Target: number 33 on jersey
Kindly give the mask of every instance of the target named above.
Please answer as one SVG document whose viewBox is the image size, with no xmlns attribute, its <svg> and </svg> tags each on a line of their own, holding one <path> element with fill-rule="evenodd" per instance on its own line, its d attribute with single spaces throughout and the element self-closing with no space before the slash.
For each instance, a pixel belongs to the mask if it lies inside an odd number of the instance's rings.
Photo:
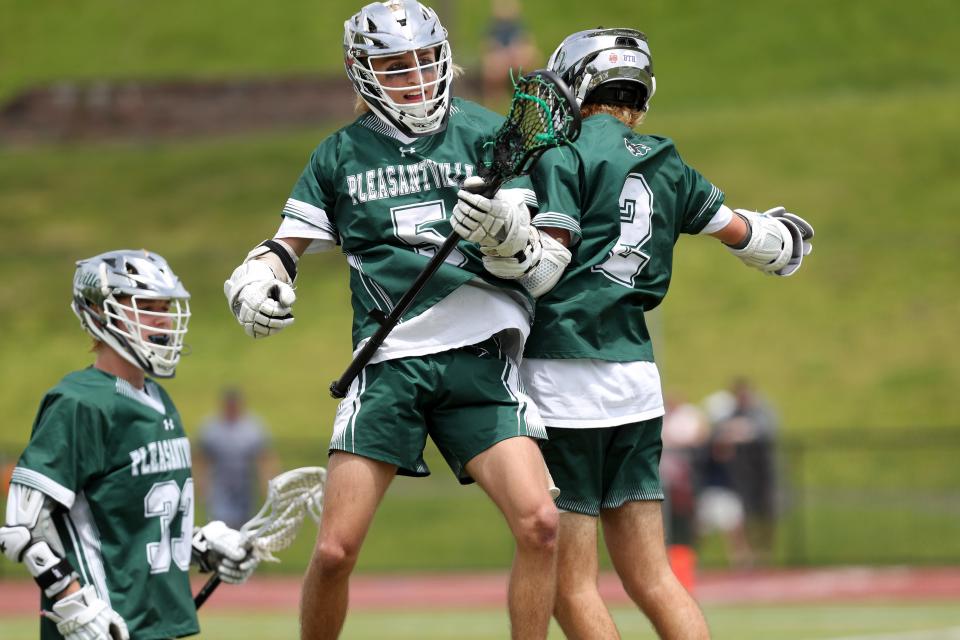
<svg viewBox="0 0 960 640">
<path fill-rule="evenodd" d="M 143 390 L 94 367 L 69 374 L 44 397 L 28 444 L 13 473 L 11 481 L 36 488 L 60 504 L 52 516 L 69 560 L 85 584 L 94 585 L 99 596 L 133 627 L 148 627 L 167 638 L 199 632 L 188 580 L 194 512 L 194 496 L 190 448 L 178 412 L 163 389 L 149 378 Z"/>
</svg>

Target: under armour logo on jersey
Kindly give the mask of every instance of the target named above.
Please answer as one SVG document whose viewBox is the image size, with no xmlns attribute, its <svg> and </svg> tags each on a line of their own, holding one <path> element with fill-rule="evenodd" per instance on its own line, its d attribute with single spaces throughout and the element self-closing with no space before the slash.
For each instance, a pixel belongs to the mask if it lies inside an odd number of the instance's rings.
<svg viewBox="0 0 960 640">
<path fill-rule="evenodd" d="M 641 157 L 644 156 L 652 150 L 650 147 L 641 143 L 632 143 L 626 138 L 624 138 L 624 142 L 627 149 L 631 154 L 637 157 Z"/>
<path fill-rule="evenodd" d="M 400 146 L 399 149 L 401 156 L 414 155 L 417 151 L 415 146 L 406 147 Z"/>
<path fill-rule="evenodd" d="M 172 419 L 168 418 L 163 418 L 163 428 L 167 431 L 171 431 L 175 429 L 175 425 Z"/>
</svg>

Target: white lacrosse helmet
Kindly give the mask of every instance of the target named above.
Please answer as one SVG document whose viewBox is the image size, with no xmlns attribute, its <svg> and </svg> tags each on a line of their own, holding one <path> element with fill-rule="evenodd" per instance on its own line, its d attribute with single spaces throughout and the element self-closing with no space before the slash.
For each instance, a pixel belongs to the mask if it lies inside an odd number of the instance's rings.
<svg viewBox="0 0 960 640">
<path fill-rule="evenodd" d="M 159 255 L 143 250 L 116 250 L 78 261 L 73 283 L 73 300 L 71 307 L 80 320 L 81 325 L 90 335 L 108 345 L 122 357 L 152 376 L 162 378 L 173 377 L 180 358 L 190 313 L 189 302 L 190 295 L 164 259 Z M 169 310 L 165 312 L 139 309 L 138 302 L 143 300 L 170 300 Z M 143 322 L 148 319 L 169 318 L 169 328 L 159 328 Z M 130 297 L 122 303 L 118 298 Z"/>
<path fill-rule="evenodd" d="M 646 36 L 640 31 L 622 28 L 598 28 L 575 33 L 567 37 L 550 57 L 547 67 L 561 77 L 571 89 L 579 106 L 588 103 L 618 104 L 646 111 L 656 89 L 652 58 Z"/>
<path fill-rule="evenodd" d="M 450 87 L 453 74 L 451 51 L 446 31 L 433 10 L 414 0 L 390 0 L 367 5 L 345 22 L 344 51 L 346 72 L 358 94 L 377 116 L 406 135 L 416 137 L 436 133 L 445 130 L 450 104 Z M 406 91 L 419 94 L 420 98 L 417 102 L 399 103 L 390 96 L 383 81 L 394 75 L 410 73 L 411 69 L 416 71 L 417 80 L 411 85 L 402 87 L 388 86 L 391 91 Z M 394 70 L 374 71 L 371 60 L 392 57 L 410 52 L 415 66 Z M 420 52 L 425 49 L 435 49 L 435 61 L 421 61 Z M 424 73 L 435 76 L 425 82 Z"/>
</svg>

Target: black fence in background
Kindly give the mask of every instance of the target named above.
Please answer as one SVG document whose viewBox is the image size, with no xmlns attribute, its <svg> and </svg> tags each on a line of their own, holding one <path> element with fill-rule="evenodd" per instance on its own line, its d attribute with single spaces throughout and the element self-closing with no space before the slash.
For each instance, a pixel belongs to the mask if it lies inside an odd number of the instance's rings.
<svg viewBox="0 0 960 640">
<path fill-rule="evenodd" d="M 833 564 L 960 564 L 960 428 L 924 430 L 861 429 L 842 431 L 806 432 L 785 437 L 776 443 L 772 477 L 773 517 L 768 521 L 748 514 L 747 531 L 754 547 L 755 565 L 798 566 Z M 454 480 L 437 452 L 431 448 L 425 456 L 434 474 L 428 479 L 400 480 L 391 488 L 396 500 L 413 499 L 411 503 L 442 506 L 445 500 L 460 503 L 486 500 L 479 491 L 463 489 Z M 276 439 L 273 445 L 284 468 L 327 464 L 326 441 L 307 439 Z M 702 566 L 719 567 L 736 565 L 723 532 L 695 536 Z M 19 452 L 19 446 L 0 445 L 0 469 L 3 486 L 0 507 L 5 507 L 6 485 Z M 8 563 L 0 560 L 0 576 L 11 574 Z M 741 451 L 748 460 L 757 452 Z"/>
<path fill-rule="evenodd" d="M 790 437 L 779 444 L 777 542 L 774 559 L 786 565 L 848 564 L 956 564 L 960 563 L 960 429 L 870 430 L 862 429 L 839 432 L 804 433 L 802 437 Z"/>
</svg>

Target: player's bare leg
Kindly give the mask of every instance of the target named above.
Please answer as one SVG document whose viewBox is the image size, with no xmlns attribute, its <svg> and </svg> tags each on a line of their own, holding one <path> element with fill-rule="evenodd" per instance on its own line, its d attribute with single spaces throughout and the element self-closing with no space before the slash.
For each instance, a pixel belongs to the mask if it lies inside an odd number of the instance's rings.
<svg viewBox="0 0 960 640">
<path fill-rule="evenodd" d="M 377 508 L 396 471 L 395 466 L 343 452 L 337 452 L 330 457 L 324 500 L 323 519 L 311 560 L 305 576 L 302 591 L 300 617 L 302 640 L 322 640 L 337 638 L 342 628 L 347 611 L 349 577 L 354 567 L 362 544 Z"/>
<path fill-rule="evenodd" d="M 560 529 L 557 570 L 557 590 L 554 614 L 568 640 L 619 640 L 620 636 L 613 620 L 598 591 L 597 518 L 581 514 L 565 512 L 560 514 Z"/>
<path fill-rule="evenodd" d="M 510 578 L 508 596 L 511 636 L 514 640 L 543 639 L 547 636 L 554 598 L 558 523 L 558 514 L 548 491 L 544 462 L 537 444 L 528 437 L 515 437 L 499 442 L 471 460 L 465 468 L 491 498 L 504 515 L 516 541 L 516 550 Z"/>
<path fill-rule="evenodd" d="M 616 570 L 628 594 L 650 620 L 660 637 L 665 640 L 704 640 L 709 638 L 709 631 L 703 615 L 695 601 L 677 579 L 669 565 L 665 546 L 660 502 L 655 501 L 630 502 L 616 509 L 601 511 L 601 518 L 607 547 Z"/>
</svg>

